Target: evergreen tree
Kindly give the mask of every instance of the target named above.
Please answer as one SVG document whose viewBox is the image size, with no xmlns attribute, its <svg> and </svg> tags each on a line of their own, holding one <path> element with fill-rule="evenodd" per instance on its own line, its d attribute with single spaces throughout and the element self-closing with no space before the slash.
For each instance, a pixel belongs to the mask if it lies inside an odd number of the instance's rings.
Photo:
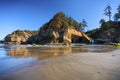
<svg viewBox="0 0 120 80">
<path fill-rule="evenodd" d="M 117 9 L 119 14 L 120 14 L 120 4 Z"/>
<path fill-rule="evenodd" d="M 102 24 L 106 23 L 105 22 L 104 18 L 103 20 L 102 18 L 99 23 Z"/>
<path fill-rule="evenodd" d="M 108 23 L 104 21 L 106 20 L 102 19 L 98 22 L 101 24 L 101 28 L 100 26 L 101 30 L 105 30 L 109 28 Z"/>
<path fill-rule="evenodd" d="M 111 13 L 112 15 L 111 11 L 112 9 L 110 5 L 108 4 L 109 5 L 105 8 L 104 12 L 105 11 L 104 15 L 109 17 L 109 21 L 111 21 L 111 15 L 112 17 Z"/>
<path fill-rule="evenodd" d="M 120 4 L 117 9 L 117 13 L 114 15 L 114 19 L 116 22 L 119 18 L 120 20 Z"/>
<path fill-rule="evenodd" d="M 79 23 L 80 28 L 78 29 L 84 32 L 86 26 L 87 27 L 88 27 L 87 23 L 85 19 L 82 19 L 82 22 Z"/>
</svg>

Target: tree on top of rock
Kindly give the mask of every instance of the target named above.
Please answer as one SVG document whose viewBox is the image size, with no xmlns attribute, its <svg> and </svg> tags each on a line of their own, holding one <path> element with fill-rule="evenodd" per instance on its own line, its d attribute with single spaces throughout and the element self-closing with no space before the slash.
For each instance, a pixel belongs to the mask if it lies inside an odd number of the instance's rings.
<svg viewBox="0 0 120 80">
<path fill-rule="evenodd" d="M 54 19 L 65 19 L 65 14 L 63 12 L 59 12 L 55 14 L 53 18 Z"/>
<path fill-rule="evenodd" d="M 114 19 L 116 22 L 119 18 L 120 20 L 120 4 L 117 9 L 117 13 L 114 15 Z"/>
<path fill-rule="evenodd" d="M 110 5 L 108 4 L 104 11 L 105 11 L 104 14 L 104 15 L 109 17 L 109 21 L 111 21 L 111 15 L 112 17 L 111 13 L 112 15 L 111 11 L 112 9 Z"/>
<path fill-rule="evenodd" d="M 63 12 L 60 12 L 56 13 L 50 21 L 41 27 L 45 27 L 43 28 L 39 28 L 41 29 L 52 30 L 59 31 L 63 29 L 65 30 L 65 29 L 69 28 L 73 28 L 77 30 L 78 30 L 79 26 L 78 22 L 71 17 L 66 16 Z M 40 29 L 40 31 L 41 31 L 41 30 Z"/>
<path fill-rule="evenodd" d="M 87 27 L 88 27 L 87 23 L 85 19 L 82 19 L 82 22 L 79 23 L 79 30 L 84 32 L 86 26 Z"/>
</svg>

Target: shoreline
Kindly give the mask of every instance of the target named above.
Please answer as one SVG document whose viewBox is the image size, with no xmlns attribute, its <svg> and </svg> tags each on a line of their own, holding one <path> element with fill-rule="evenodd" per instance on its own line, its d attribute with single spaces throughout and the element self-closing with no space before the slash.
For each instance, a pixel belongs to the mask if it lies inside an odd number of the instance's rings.
<svg viewBox="0 0 120 80">
<path fill-rule="evenodd" d="M 86 44 L 76 43 L 72 43 L 71 46 L 69 46 L 57 43 L 58 44 L 9 44 L 11 45 L 7 44 L 3 44 L 5 45 L 13 46 L 18 47 L 75 47 L 88 46 L 88 47 L 91 46 L 113 46 L 115 45 L 103 44 Z M 4 43 L 0 43 L 2 44 Z"/>
</svg>

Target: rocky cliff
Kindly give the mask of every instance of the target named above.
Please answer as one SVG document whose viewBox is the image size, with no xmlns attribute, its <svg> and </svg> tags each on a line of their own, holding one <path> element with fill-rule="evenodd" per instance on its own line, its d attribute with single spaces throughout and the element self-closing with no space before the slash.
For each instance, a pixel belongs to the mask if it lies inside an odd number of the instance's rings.
<svg viewBox="0 0 120 80">
<path fill-rule="evenodd" d="M 40 27 L 38 35 L 33 36 L 30 38 L 29 38 L 27 42 L 30 43 L 64 43 L 68 45 L 72 44 L 70 43 L 72 42 L 76 42 L 74 43 L 79 42 L 79 43 L 81 42 L 90 41 L 90 38 L 81 31 L 79 29 L 80 26 L 79 25 L 75 20 L 70 17 L 65 16 L 64 13 L 60 12 L 56 14 L 49 22 L 45 24 L 41 27 Z"/>
<path fill-rule="evenodd" d="M 30 37 L 34 35 L 35 35 L 36 32 L 32 31 L 24 30 L 17 30 L 13 32 L 14 33 L 9 34 L 4 38 L 4 42 L 12 43 L 19 44 L 26 42 L 28 39 Z"/>
</svg>

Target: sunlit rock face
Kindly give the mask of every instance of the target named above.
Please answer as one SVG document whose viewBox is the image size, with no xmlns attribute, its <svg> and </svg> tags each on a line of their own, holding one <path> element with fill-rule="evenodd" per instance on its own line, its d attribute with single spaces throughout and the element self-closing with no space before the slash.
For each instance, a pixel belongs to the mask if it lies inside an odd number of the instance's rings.
<svg viewBox="0 0 120 80">
<path fill-rule="evenodd" d="M 83 41 L 90 41 L 90 39 L 87 35 L 82 32 L 76 30 L 70 27 L 69 29 L 69 27 L 63 30 L 62 29 L 58 30 L 52 30 L 52 26 L 51 29 L 51 30 L 44 29 L 46 30 L 41 30 L 38 35 L 36 35 L 28 39 L 30 40 L 26 41 L 29 43 L 29 42 L 32 43 L 32 42 L 37 43 L 61 43 L 69 45 L 71 44 L 71 42 L 77 43 L 75 42 L 79 43 Z"/>
<path fill-rule="evenodd" d="M 79 25 L 75 20 L 70 17 L 70 18 L 64 15 L 64 13 L 60 12 L 58 13 L 48 22 L 41 27 L 40 27 L 39 31 L 37 35 L 33 36 L 30 38 L 29 39 L 27 42 L 30 43 L 63 43 L 69 45 L 72 43 L 70 42 L 80 42 L 78 43 L 83 42 L 86 40 L 86 41 L 90 41 L 90 38 L 86 35 L 80 30 L 79 29 L 80 26 Z"/>
<path fill-rule="evenodd" d="M 4 38 L 4 42 L 12 42 L 18 44 L 20 44 L 27 41 L 29 37 L 31 37 L 33 34 L 33 32 L 26 30 L 25 31 L 21 30 L 17 30 L 13 32 L 14 33 L 9 34 Z"/>
<path fill-rule="evenodd" d="M 80 31 L 76 31 L 78 30 L 68 28 L 66 32 L 64 34 L 63 40 L 65 44 L 70 45 L 72 41 L 74 43 L 79 43 L 83 41 L 90 41 L 91 40 L 87 35 Z"/>
</svg>

